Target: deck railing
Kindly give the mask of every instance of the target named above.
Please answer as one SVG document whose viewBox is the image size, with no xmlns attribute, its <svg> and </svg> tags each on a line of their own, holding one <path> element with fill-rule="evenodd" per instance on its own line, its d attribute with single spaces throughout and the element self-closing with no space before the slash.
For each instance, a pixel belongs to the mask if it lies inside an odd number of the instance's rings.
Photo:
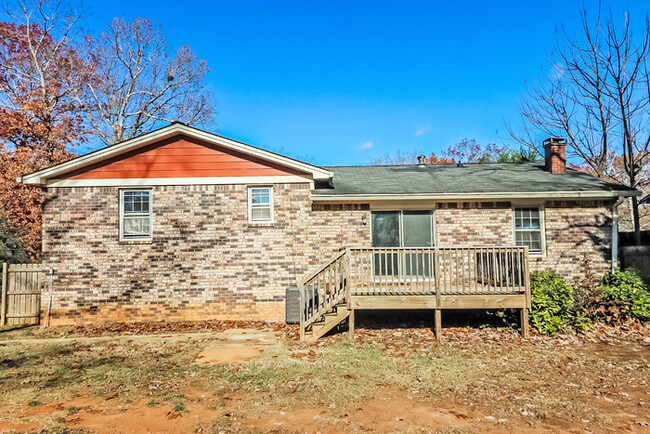
<svg viewBox="0 0 650 434">
<path fill-rule="evenodd" d="M 301 310 L 300 323 L 301 339 L 305 328 L 315 322 L 326 312 L 349 296 L 349 257 L 346 250 L 341 250 L 339 253 L 311 273 L 301 282 L 300 289 L 300 302 Z"/>
<path fill-rule="evenodd" d="M 307 327 L 321 319 L 323 315 L 335 306 L 345 301 L 350 308 L 351 296 L 372 295 L 435 295 L 439 307 L 441 297 L 461 295 L 475 296 L 525 294 L 528 306 L 530 297 L 528 251 L 527 247 L 447 247 L 441 248 L 355 248 L 342 250 L 306 277 L 300 284 L 300 329 L 302 338 Z"/>
<path fill-rule="evenodd" d="M 515 294 L 527 293 L 528 280 L 528 252 L 526 247 L 456 247 L 452 248 L 350 248 L 350 269 L 351 289 L 353 295 L 416 295 L 421 294 L 464 295 Z"/>
</svg>

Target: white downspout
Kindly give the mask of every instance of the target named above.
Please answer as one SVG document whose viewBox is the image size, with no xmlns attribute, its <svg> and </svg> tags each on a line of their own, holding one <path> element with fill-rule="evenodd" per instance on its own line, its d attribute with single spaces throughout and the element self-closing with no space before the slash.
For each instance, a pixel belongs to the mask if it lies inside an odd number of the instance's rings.
<svg viewBox="0 0 650 434">
<path fill-rule="evenodd" d="M 618 207 L 625 201 L 625 197 L 619 197 L 617 201 L 612 205 L 612 244 L 611 246 L 612 250 L 611 254 L 612 262 L 611 266 L 613 271 L 618 268 L 618 243 L 619 245 L 618 236 Z"/>
</svg>

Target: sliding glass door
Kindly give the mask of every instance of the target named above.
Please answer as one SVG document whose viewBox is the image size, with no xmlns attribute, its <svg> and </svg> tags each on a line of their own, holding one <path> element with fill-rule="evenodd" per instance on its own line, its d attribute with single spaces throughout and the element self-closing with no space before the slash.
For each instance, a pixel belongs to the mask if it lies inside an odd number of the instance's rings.
<svg viewBox="0 0 650 434">
<path fill-rule="evenodd" d="M 431 254 L 423 252 L 408 252 L 397 248 L 408 247 L 433 247 L 434 237 L 433 211 L 378 211 L 371 214 L 372 247 L 387 248 L 396 248 L 384 250 L 374 253 L 374 273 L 376 277 L 389 277 L 399 275 L 407 277 L 429 277 L 431 273 Z"/>
</svg>

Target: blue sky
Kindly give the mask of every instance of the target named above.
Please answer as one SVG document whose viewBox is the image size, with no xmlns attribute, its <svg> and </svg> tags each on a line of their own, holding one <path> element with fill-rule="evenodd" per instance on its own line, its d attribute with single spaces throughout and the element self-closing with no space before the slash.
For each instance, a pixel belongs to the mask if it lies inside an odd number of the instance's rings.
<svg viewBox="0 0 650 434">
<path fill-rule="evenodd" d="M 510 144 L 504 122 L 516 120 L 519 94 L 548 67 L 547 56 L 554 44 L 557 31 L 564 27 L 570 35 L 578 32 L 580 1 L 374 1 L 267 1 L 173 1 L 113 0 L 87 3 L 92 14 L 84 24 L 91 32 L 100 31 L 114 16 L 150 18 L 162 26 L 173 46 L 188 44 L 213 68 L 208 80 L 218 107 L 214 125 L 208 128 L 223 135 L 318 164 L 368 164 L 373 157 L 397 151 L 439 152 L 466 136 L 485 144 L 491 142 Z M 648 2 L 630 0 L 613 3 L 615 17 L 626 6 L 636 13 L 645 13 Z M 596 1 L 586 1 L 588 11 L 596 9 Z"/>
</svg>

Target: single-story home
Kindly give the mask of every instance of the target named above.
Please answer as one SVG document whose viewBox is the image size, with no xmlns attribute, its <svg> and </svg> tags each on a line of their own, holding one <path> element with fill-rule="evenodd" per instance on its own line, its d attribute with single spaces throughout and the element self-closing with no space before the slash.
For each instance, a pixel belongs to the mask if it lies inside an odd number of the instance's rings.
<svg viewBox="0 0 650 434">
<path fill-rule="evenodd" d="M 45 189 L 43 216 L 43 264 L 54 269 L 53 324 L 107 321 L 230 319 L 281 321 L 285 317 L 285 289 L 301 285 L 302 302 L 311 312 L 300 319 L 314 324 L 345 302 L 348 309 L 417 307 L 438 309 L 460 307 L 523 307 L 522 313 L 531 301 L 525 292 L 528 270 L 552 269 L 573 283 L 585 282 L 608 271 L 616 259 L 616 202 L 639 192 L 566 167 L 564 141 L 554 138 L 545 141 L 546 161 L 528 163 L 319 167 L 176 122 L 157 130 L 22 177 L 19 181 Z M 340 321 L 344 314 L 331 316 Z"/>
</svg>

